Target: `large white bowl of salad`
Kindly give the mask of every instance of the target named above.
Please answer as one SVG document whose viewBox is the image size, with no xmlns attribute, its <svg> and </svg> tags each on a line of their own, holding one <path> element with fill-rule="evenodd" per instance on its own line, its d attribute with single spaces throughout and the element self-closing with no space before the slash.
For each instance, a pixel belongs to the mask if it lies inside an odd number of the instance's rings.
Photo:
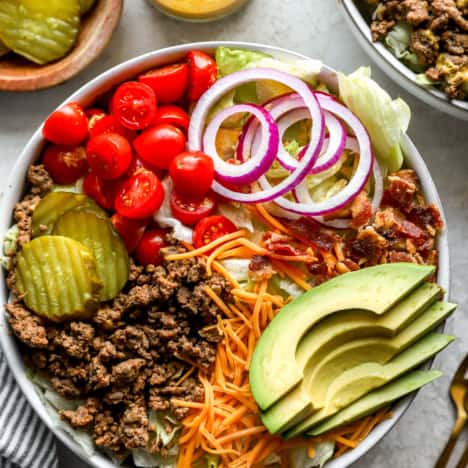
<svg viewBox="0 0 468 468">
<path fill-rule="evenodd" d="M 0 229 L 4 242 L 5 281 L 0 285 L 6 312 L 1 315 L 1 345 L 16 379 L 31 405 L 57 437 L 91 466 L 184 467 L 347 467 L 380 441 L 410 405 L 415 391 L 441 374 L 426 364 L 454 338 L 435 331 L 456 307 L 445 301 L 450 274 L 444 217 L 438 194 L 424 161 L 406 134 L 411 111 L 401 99 L 393 100 L 370 76 L 370 70 L 362 67 L 348 77 L 315 60 L 281 49 L 253 43 L 189 43 L 139 56 L 109 70 L 78 90 L 45 120 L 24 149 L 12 173 L 3 199 Z"/>
</svg>

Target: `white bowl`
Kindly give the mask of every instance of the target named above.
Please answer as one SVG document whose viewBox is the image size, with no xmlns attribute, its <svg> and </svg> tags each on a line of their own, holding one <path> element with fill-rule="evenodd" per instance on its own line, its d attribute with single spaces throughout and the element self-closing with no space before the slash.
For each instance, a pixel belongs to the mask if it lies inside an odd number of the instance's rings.
<svg viewBox="0 0 468 468">
<path fill-rule="evenodd" d="M 363 48 L 384 72 L 407 91 L 427 104 L 441 111 L 449 114 L 459 119 L 468 120 L 468 101 L 454 100 L 449 99 L 445 93 L 433 87 L 423 87 L 416 82 L 416 74 L 388 50 L 382 42 L 373 42 L 369 25 L 357 7 L 355 2 L 361 0 L 343 0 L 338 2 L 344 14 L 346 20 L 356 38 Z"/>
<path fill-rule="evenodd" d="M 77 101 L 86 106 L 91 105 L 96 97 L 107 91 L 120 82 L 127 80 L 147 69 L 180 59 L 192 48 L 211 52 L 220 45 L 260 50 L 282 59 L 306 59 L 307 57 L 282 49 L 264 45 L 236 42 L 205 42 L 180 45 L 148 53 L 125 62 L 112 68 L 91 81 L 78 90 L 64 102 Z M 97 453 L 90 457 L 82 449 L 69 435 L 56 427 L 38 395 L 31 381 L 27 378 L 26 370 L 22 361 L 16 341 L 9 329 L 5 312 L 0 317 L 0 343 L 14 376 L 29 402 L 46 424 L 66 446 L 91 465 L 97 468 L 115 468 L 114 464 L 105 456 Z M 44 145 L 40 126 L 23 150 L 10 176 L 1 206 L 0 227 L 0 238 L 4 237 L 5 233 L 12 223 L 12 214 L 15 204 L 23 196 L 25 185 L 25 175 L 29 165 L 38 158 Z M 364 441 L 355 449 L 328 463 L 326 468 L 344 468 L 357 460 L 379 441 L 395 424 L 414 399 L 414 394 L 396 403 L 392 418 L 378 425 Z M 414 168 L 420 177 L 424 193 L 428 201 L 437 205 L 445 221 L 436 187 L 422 158 L 408 137 L 403 139 L 403 148 L 408 166 Z M 449 284 L 449 257 L 446 231 L 440 235 L 438 242 L 439 256 L 439 266 L 438 281 L 447 291 Z M 331 87 L 336 87 L 336 73 L 325 65 L 321 78 Z M 0 299 L 3 303 L 7 302 L 9 294 L 4 281 L 0 281 Z"/>
</svg>

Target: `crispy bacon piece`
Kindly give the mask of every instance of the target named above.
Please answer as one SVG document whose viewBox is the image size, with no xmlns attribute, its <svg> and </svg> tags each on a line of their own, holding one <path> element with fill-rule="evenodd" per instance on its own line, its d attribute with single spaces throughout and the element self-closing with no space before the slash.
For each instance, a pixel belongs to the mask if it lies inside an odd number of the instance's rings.
<svg viewBox="0 0 468 468">
<path fill-rule="evenodd" d="M 423 229 L 427 229 L 428 225 L 434 229 L 439 230 L 443 228 L 443 222 L 439 210 L 434 204 L 430 204 L 426 206 L 414 206 L 408 214 L 408 218 L 409 220 Z"/>
<path fill-rule="evenodd" d="M 259 255 L 254 255 L 251 260 L 249 264 L 249 273 L 251 277 L 254 281 L 260 281 L 271 278 L 275 273 L 275 271 L 270 261 L 267 257 Z"/>
<path fill-rule="evenodd" d="M 384 192 L 382 204 L 384 205 L 388 205 L 407 211 L 411 208 L 415 199 L 415 196 L 419 188 L 418 185 L 418 180 L 414 171 L 408 169 L 399 171 L 388 176 L 388 186 Z"/>
<path fill-rule="evenodd" d="M 352 221 L 351 226 L 355 228 L 358 228 L 365 225 L 370 221 L 372 214 L 372 208 L 371 203 L 366 193 L 367 192 L 362 191 L 355 197 L 351 204 L 350 208 Z"/>
<path fill-rule="evenodd" d="M 275 254 L 287 256 L 298 256 L 307 255 L 306 248 L 307 250 L 307 245 L 302 245 L 295 239 L 288 235 L 269 231 L 264 234 L 263 239 L 263 243 L 265 248 L 269 251 Z"/>
<path fill-rule="evenodd" d="M 388 241 L 371 226 L 368 226 L 358 232 L 356 238 L 349 243 L 350 255 L 356 262 L 361 262 L 365 261 L 368 265 L 374 265 L 378 264 L 380 259 L 388 247 Z"/>
<path fill-rule="evenodd" d="M 284 224 L 293 232 L 297 238 L 308 245 L 321 249 L 329 251 L 339 239 L 339 236 L 333 231 L 325 227 L 313 219 L 311 218 L 302 217 L 297 220 L 284 220 Z"/>
</svg>

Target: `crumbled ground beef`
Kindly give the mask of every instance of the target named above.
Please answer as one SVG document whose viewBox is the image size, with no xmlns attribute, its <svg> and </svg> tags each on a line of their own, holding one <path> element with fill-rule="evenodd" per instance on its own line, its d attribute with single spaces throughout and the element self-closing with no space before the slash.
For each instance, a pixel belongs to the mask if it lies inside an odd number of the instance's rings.
<svg viewBox="0 0 468 468">
<path fill-rule="evenodd" d="M 405 22 L 411 25 L 413 29 L 411 39 L 410 50 L 416 54 L 418 61 L 425 69 L 427 77 L 437 83 L 441 83 L 442 88 L 450 98 L 459 99 L 466 99 L 468 94 L 468 10 L 466 2 L 451 0 L 381 0 L 376 10 L 371 27 L 373 41 L 382 40 L 398 22 Z"/>
<path fill-rule="evenodd" d="M 229 301 L 230 287 L 223 277 L 216 274 L 208 277 L 204 260 L 197 257 L 158 266 L 151 265 L 144 267 L 131 263 L 129 279 L 123 291 L 113 300 L 103 304 L 91 320 L 54 324 L 46 321 L 32 313 L 26 308 L 15 286 L 14 273 L 10 274 L 7 284 L 17 297 L 13 303 L 6 305 L 12 330 L 22 343 L 26 360 L 48 377 L 55 390 L 64 398 L 85 401 L 74 410 L 61 411 L 61 417 L 75 427 L 86 428 L 93 433 L 96 444 L 121 454 L 130 449 L 148 446 L 150 438 L 149 410 L 168 410 L 177 418 L 183 418 L 188 410 L 172 404 L 172 398 L 200 401 L 204 394 L 197 375 L 200 370 L 209 375 L 212 369 L 217 345 L 222 337 L 216 325 L 220 311 L 204 290 L 208 286 L 225 301 Z M 31 219 L 34 208 L 43 196 L 51 189 L 52 181 L 43 166 L 31 166 L 28 176 L 32 191 L 15 207 L 15 218 L 19 225 L 18 249 L 31 239 Z M 174 251 L 185 251 L 168 235 L 168 241 Z M 189 377 L 181 379 L 193 366 L 195 370 Z M 158 444 L 151 444 L 154 450 L 163 450 Z"/>
</svg>

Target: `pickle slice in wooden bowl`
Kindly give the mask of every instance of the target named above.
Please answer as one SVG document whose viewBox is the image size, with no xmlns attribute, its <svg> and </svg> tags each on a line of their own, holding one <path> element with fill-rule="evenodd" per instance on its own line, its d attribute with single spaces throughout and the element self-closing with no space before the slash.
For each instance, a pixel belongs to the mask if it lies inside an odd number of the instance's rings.
<svg viewBox="0 0 468 468">
<path fill-rule="evenodd" d="M 80 0 L 0 0 L 0 37 L 7 47 L 26 58 L 38 64 L 44 64 L 61 58 L 66 55 L 75 42 L 78 35 L 80 23 Z"/>
<path fill-rule="evenodd" d="M 18 290 L 24 295 L 24 301 L 29 308 L 39 315 L 54 322 L 60 322 L 73 319 L 89 318 L 98 307 L 101 287 L 94 257 L 89 249 L 79 242 L 67 237 L 55 236 L 41 236 L 24 245 L 17 257 L 16 277 Z"/>
<path fill-rule="evenodd" d="M 127 281 L 129 272 L 129 258 L 125 244 L 113 228 L 108 218 L 103 218 L 85 209 L 68 210 L 57 222 L 53 230 L 53 235 L 67 236 L 80 242 L 90 249 L 96 260 L 98 275 L 103 286 L 100 297 L 102 301 L 113 299 L 121 290 Z"/>
</svg>

